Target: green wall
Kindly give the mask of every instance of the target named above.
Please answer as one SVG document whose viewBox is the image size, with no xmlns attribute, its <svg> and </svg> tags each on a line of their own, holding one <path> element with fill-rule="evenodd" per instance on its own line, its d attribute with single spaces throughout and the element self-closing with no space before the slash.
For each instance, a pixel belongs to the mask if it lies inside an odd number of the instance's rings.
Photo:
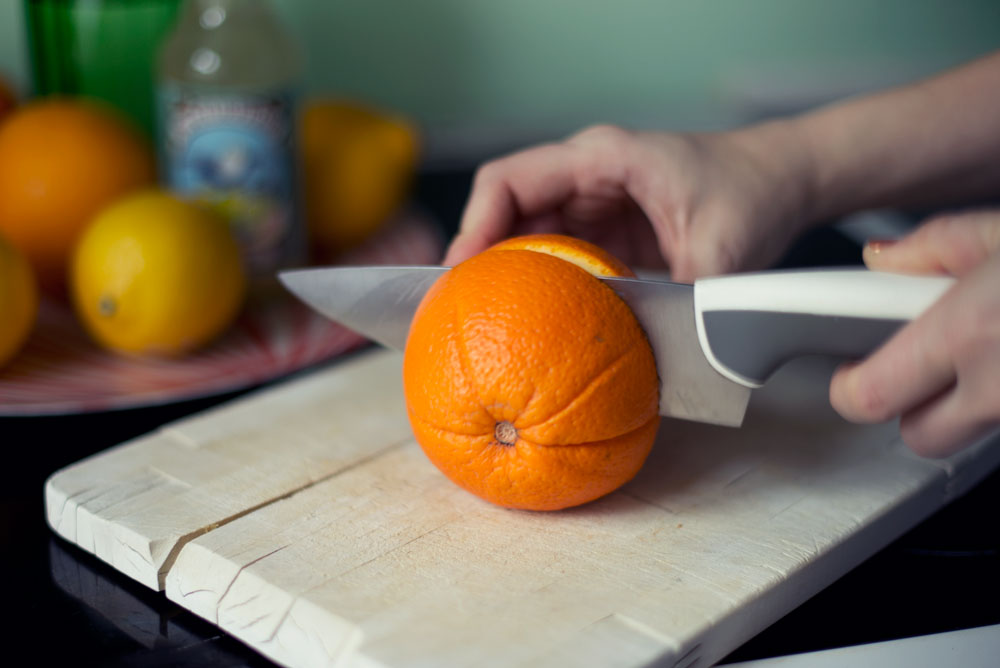
<svg viewBox="0 0 1000 668">
<path fill-rule="evenodd" d="M 444 143 L 475 145 L 484 135 L 510 141 L 567 130 L 600 119 L 631 124 L 710 127 L 734 123 L 774 111 L 797 108 L 843 94 L 915 78 L 1000 47 L 1000 3 L 995 0 L 713 0 L 307 0 L 272 0 L 303 43 L 309 60 L 306 82 L 309 90 L 354 96 L 407 112 L 423 122 Z M 27 87 L 19 0 L 0 0 L 0 69 Z"/>
<path fill-rule="evenodd" d="M 1000 46 L 1000 3 L 993 0 L 957 2 L 914 0 L 721 0 L 711 1 L 655 0 L 444 0 L 400 2 L 396 0 L 314 1 L 297 0 L 284 3 L 285 14 L 305 40 L 311 59 L 310 82 L 315 85 L 356 94 L 412 110 L 431 121 L 560 119 L 596 115 L 652 114 L 655 107 L 702 106 L 726 102 L 727 92 L 749 77 L 803 78 L 808 83 L 810 71 L 847 79 L 878 79 L 928 72 Z"/>
</svg>

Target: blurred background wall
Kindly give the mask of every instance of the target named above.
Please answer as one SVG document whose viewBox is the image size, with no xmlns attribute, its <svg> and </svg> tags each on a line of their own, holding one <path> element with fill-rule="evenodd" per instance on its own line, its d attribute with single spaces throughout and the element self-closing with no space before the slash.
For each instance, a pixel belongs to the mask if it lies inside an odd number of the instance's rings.
<svg viewBox="0 0 1000 668">
<path fill-rule="evenodd" d="M 309 61 L 304 82 L 307 92 L 358 98 L 414 116 L 427 130 L 428 165 L 474 161 L 516 145 L 565 134 L 585 124 L 604 121 L 640 126 L 707 129 L 742 123 L 765 115 L 797 110 L 845 95 L 918 78 L 1000 47 L 1000 3 L 995 0 L 754 0 L 709 2 L 685 0 L 272 0 L 302 43 Z M 23 34 L 22 0 L 0 0 L 0 68 L 23 93 L 30 86 Z"/>
</svg>

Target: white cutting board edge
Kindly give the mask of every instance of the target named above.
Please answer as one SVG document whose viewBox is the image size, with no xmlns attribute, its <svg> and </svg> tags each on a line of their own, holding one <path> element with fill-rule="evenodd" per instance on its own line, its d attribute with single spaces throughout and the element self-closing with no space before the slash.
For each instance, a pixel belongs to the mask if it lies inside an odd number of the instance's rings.
<svg viewBox="0 0 1000 668">
<path fill-rule="evenodd" d="M 269 537 L 258 525 L 281 517 L 281 509 L 311 495 L 321 499 L 328 488 L 334 495 L 351 476 L 391 474 L 386 464 L 414 449 L 398 387 L 398 355 L 377 351 L 247 397 L 101 453 L 54 474 L 45 485 L 48 520 L 53 530 L 155 590 L 166 587 L 171 598 L 218 624 L 218 613 L 183 600 L 181 582 L 224 586 L 233 571 L 255 581 L 261 592 L 282 592 L 290 549 L 239 561 L 242 554 L 226 554 L 226 545 L 205 549 L 217 535 L 245 536 L 244 526 L 259 532 L 245 541 L 252 547 Z M 761 577 L 762 589 L 733 595 L 734 606 L 698 610 L 706 619 L 683 626 L 680 636 L 662 632 L 671 624 L 615 611 L 596 625 L 538 642 L 554 642 L 546 655 L 536 653 L 528 664 L 608 665 L 607 645 L 631 648 L 635 666 L 653 660 L 664 665 L 688 666 L 716 661 L 987 475 L 1000 461 L 1000 448 L 984 442 L 947 461 L 918 460 L 882 427 L 856 432 L 878 443 L 877 460 L 890 477 L 898 477 L 900 494 L 889 500 L 875 484 L 875 510 L 839 528 L 795 567 L 786 567 L 780 578 L 767 578 L 749 568 L 747 577 Z M 298 610 L 313 610 L 312 640 L 304 636 L 285 647 L 273 643 L 283 626 L 266 642 L 240 627 L 238 615 L 222 628 L 285 666 L 371 664 L 393 654 L 391 644 L 375 648 L 383 654 L 374 658 L 364 653 L 365 623 L 350 621 L 350 614 L 316 604 L 309 596 L 327 602 L 329 583 L 321 582 L 291 596 Z M 681 452 L 695 468 L 706 461 L 713 465 L 676 497 L 691 507 L 665 512 L 665 521 L 680 519 L 718 531 L 710 506 L 725 490 L 743 485 L 740 461 L 756 457 L 755 432 L 769 445 L 776 434 L 752 423 L 743 433 L 674 423 L 670 427 L 697 440 L 705 435 L 730 440 L 735 462 L 721 452 L 706 460 L 695 446 Z M 474 504 L 431 472 L 420 491 L 434 495 L 460 521 L 500 522 L 502 529 L 518 531 L 518 514 Z M 641 475 L 631 486 L 594 505 L 629 507 L 629 498 L 644 502 L 658 495 L 658 478 Z M 746 488 L 748 504 L 764 493 L 764 507 L 785 502 L 773 489 Z M 552 515 L 552 526 L 587 526 Z M 328 539 L 302 524 L 301 537 Z M 803 485 L 815 481 L 816 473 L 805 467 L 803 476 Z M 402 630 L 394 641 L 419 643 Z M 785 397 L 802 394 L 793 381 Z M 282 521 L 300 525 L 301 512 Z M 809 436 L 808 428 L 800 425 L 794 437 Z M 377 515 L 370 519 L 372 528 L 384 525 Z M 534 601 L 513 601 L 530 609 Z M 843 465 L 848 474 L 858 462 Z M 372 496 L 377 501 L 394 489 Z M 607 520 L 599 509 L 594 520 Z M 690 595 L 690 582 L 679 590 Z"/>
</svg>

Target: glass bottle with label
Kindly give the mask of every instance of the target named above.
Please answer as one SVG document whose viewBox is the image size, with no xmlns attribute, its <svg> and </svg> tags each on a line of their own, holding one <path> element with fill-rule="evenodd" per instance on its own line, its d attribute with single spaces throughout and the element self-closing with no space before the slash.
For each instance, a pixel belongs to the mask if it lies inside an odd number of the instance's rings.
<svg viewBox="0 0 1000 668">
<path fill-rule="evenodd" d="M 301 62 L 298 49 L 265 0 L 186 0 L 173 32 L 166 39 L 160 51 L 158 98 L 162 172 L 169 187 L 179 194 L 205 202 L 228 217 L 241 244 L 249 273 L 256 278 L 272 277 L 276 269 L 298 263 L 304 256 L 304 230 L 299 212 L 295 174 L 295 96 Z"/>
</svg>

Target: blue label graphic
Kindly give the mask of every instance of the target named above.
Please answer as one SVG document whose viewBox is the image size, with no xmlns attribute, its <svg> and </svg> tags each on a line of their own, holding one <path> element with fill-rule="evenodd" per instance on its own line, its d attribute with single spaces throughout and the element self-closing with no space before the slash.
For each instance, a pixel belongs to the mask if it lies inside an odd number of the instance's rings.
<svg viewBox="0 0 1000 668">
<path fill-rule="evenodd" d="M 248 268 L 253 275 L 271 274 L 275 269 L 297 260 L 301 244 L 295 194 L 293 138 L 294 118 L 291 95 L 258 96 L 191 94 L 167 87 L 161 93 L 163 163 L 164 174 L 171 190 L 206 203 L 228 218 L 241 245 Z"/>
</svg>

